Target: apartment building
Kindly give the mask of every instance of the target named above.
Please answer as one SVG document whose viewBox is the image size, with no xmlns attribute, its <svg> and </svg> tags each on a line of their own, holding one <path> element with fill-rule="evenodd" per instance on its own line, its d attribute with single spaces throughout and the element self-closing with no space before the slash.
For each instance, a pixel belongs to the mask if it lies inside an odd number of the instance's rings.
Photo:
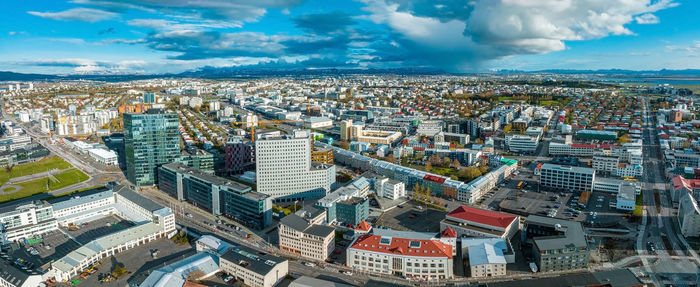
<svg viewBox="0 0 700 287">
<path fill-rule="evenodd" d="M 245 171 L 254 169 L 255 165 L 255 154 L 254 145 L 248 142 L 244 142 L 243 138 L 238 136 L 233 136 L 228 139 L 225 145 L 225 172 L 229 174 L 240 174 Z"/>
<path fill-rule="evenodd" d="M 313 260 L 322 261 L 326 260 L 334 249 L 335 229 L 322 224 L 326 218 L 325 210 L 313 208 L 305 207 L 306 208 L 286 216 L 280 220 L 278 235 L 279 237 L 279 246 L 280 250 Z"/>
<path fill-rule="evenodd" d="M 522 236 L 522 242 L 528 243 L 532 244 L 532 254 L 540 272 L 563 271 L 585 268 L 588 266 L 589 252 L 582 225 L 578 222 L 539 216 L 531 215 L 526 218 L 523 229 Z"/>
<path fill-rule="evenodd" d="M 289 272 L 289 265 L 288 260 L 272 255 L 265 253 L 260 253 L 259 251 L 243 246 L 236 246 L 231 248 L 220 256 L 220 267 L 222 271 L 233 276 L 247 286 L 254 287 L 273 287 L 283 280 Z"/>
<path fill-rule="evenodd" d="M 347 247 L 346 265 L 354 270 L 384 274 L 390 274 L 402 276 L 416 280 L 454 279 L 453 266 L 453 250 L 455 246 L 447 242 L 454 242 L 454 238 L 438 238 L 433 234 L 414 232 L 407 232 L 379 229 L 374 229 L 369 233 L 359 236 Z"/>
<path fill-rule="evenodd" d="M 231 218 L 244 225 L 256 229 L 262 229 L 268 226 L 272 221 L 272 202 L 270 196 L 255 191 L 250 187 L 236 182 L 176 163 L 171 163 L 159 167 L 159 189 L 167 194 L 181 201 L 187 201 L 215 215 L 222 215 Z"/>
<path fill-rule="evenodd" d="M 568 191 L 592 191 L 593 184 L 595 177 L 595 170 L 591 168 L 558 165 L 546 163 L 540 167 L 540 177 L 539 181 L 541 186 L 556 189 Z"/>
<path fill-rule="evenodd" d="M 291 202 L 308 198 L 320 198 L 330 191 L 335 182 L 336 174 L 334 165 L 311 162 L 311 138 L 308 130 L 295 130 L 291 136 L 287 137 L 266 138 L 255 141 L 257 191 L 269 195 L 276 201 Z"/>
</svg>

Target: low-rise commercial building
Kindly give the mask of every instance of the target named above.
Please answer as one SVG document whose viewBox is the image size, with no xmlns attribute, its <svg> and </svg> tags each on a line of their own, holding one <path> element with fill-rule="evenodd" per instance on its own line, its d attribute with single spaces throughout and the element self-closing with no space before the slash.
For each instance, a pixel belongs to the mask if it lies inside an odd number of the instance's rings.
<svg viewBox="0 0 700 287">
<path fill-rule="evenodd" d="M 88 150 L 88 154 L 96 161 L 103 164 L 108 165 L 116 165 L 118 164 L 117 155 L 114 151 L 96 148 L 93 148 Z"/>
<path fill-rule="evenodd" d="M 621 185 L 616 197 L 616 209 L 626 211 L 634 211 L 636 204 L 636 185 L 630 183 Z"/>
<path fill-rule="evenodd" d="M 526 218 L 523 229 L 522 236 L 522 242 L 532 245 L 532 254 L 540 272 L 565 271 L 588 267 L 588 262 L 589 254 L 583 228 L 580 222 L 571 221 L 539 216 L 530 215 Z"/>
<path fill-rule="evenodd" d="M 322 224 L 326 220 L 325 210 L 313 208 L 306 208 L 284 217 L 280 221 L 278 233 L 279 239 L 279 248 L 283 251 L 303 257 L 319 261 L 324 261 L 331 253 L 334 249 L 335 244 L 334 240 L 335 236 L 335 229 Z"/>
<path fill-rule="evenodd" d="M 539 144 L 540 138 L 538 135 L 533 136 L 527 135 L 507 135 L 505 139 L 506 145 L 509 151 L 514 152 L 526 152 L 533 153 L 536 151 Z"/>
<path fill-rule="evenodd" d="M 369 201 L 367 198 L 357 197 L 353 197 L 348 199 L 340 201 L 336 203 L 336 207 L 337 221 L 342 223 L 356 225 L 365 220 L 369 215 Z"/>
<path fill-rule="evenodd" d="M 273 287 L 283 280 L 287 275 L 289 271 L 289 265 L 288 261 L 282 258 L 265 253 L 261 253 L 256 250 L 242 246 L 237 246 L 231 248 L 220 257 L 220 266 L 222 271 L 233 276 L 247 286 L 256 287 Z"/>
<path fill-rule="evenodd" d="M 540 167 L 540 177 L 539 181 L 541 186 L 568 191 L 592 191 L 594 179 L 595 179 L 595 170 L 591 168 L 578 167 L 557 165 L 546 163 Z"/>
<path fill-rule="evenodd" d="M 463 257 L 468 258 L 470 274 L 470 277 L 494 277 L 506 275 L 506 265 L 509 263 L 515 263 L 515 255 L 512 249 L 509 245 L 507 239 L 499 238 L 462 238 L 461 243 Z"/>
<path fill-rule="evenodd" d="M 458 237 L 495 237 L 509 239 L 519 230 L 519 216 L 464 206 L 460 206 L 446 215 L 445 219 L 440 222 L 440 229 L 443 230 L 450 228 L 454 230 Z"/>
</svg>

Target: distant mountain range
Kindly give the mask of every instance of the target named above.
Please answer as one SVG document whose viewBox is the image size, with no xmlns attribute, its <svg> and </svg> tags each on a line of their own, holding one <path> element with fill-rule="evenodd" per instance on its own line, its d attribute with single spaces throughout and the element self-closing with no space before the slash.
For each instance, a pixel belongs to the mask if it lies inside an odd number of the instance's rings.
<svg viewBox="0 0 700 287">
<path fill-rule="evenodd" d="M 287 69 L 245 66 L 241 67 L 229 67 L 223 68 L 205 67 L 195 71 L 188 71 L 177 74 L 127 74 L 111 75 L 107 74 L 91 75 L 70 74 L 66 75 L 32 74 L 18 73 L 6 71 L 0 71 L 0 81 L 19 81 L 84 80 L 92 80 L 116 82 L 121 81 L 156 78 L 242 78 L 276 76 L 293 76 L 334 74 L 338 75 L 361 74 L 427 75 L 450 74 L 439 69 L 421 67 L 411 68 L 365 69 L 322 68 L 318 69 L 300 68 Z M 700 77 L 700 69 L 670 70 L 665 69 L 640 71 L 617 69 L 592 70 L 556 69 L 534 71 L 510 70 L 499 70 L 494 72 L 478 73 L 472 74 L 532 74 L 543 73 L 560 74 L 613 75 L 641 77 L 668 77 L 672 76 L 687 77 Z M 472 73 L 464 73 L 468 75 Z"/>
<path fill-rule="evenodd" d="M 592 74 L 615 75 L 644 76 L 700 76 L 700 69 L 668 70 L 670 69 L 654 70 L 641 70 L 639 71 L 635 70 L 613 69 L 589 70 L 563 69 L 547 69 L 545 70 L 532 71 L 510 70 L 500 70 L 495 73 L 500 74 L 528 74 L 541 73 L 564 74 Z"/>
</svg>

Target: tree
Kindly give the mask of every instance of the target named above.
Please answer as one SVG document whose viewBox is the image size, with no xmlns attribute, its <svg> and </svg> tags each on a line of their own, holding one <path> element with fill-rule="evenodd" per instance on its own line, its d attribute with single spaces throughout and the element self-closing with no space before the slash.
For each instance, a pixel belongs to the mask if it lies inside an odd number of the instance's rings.
<svg viewBox="0 0 700 287">
<path fill-rule="evenodd" d="M 487 165 L 483 164 L 484 165 L 479 166 L 479 168 L 478 168 L 481 174 L 484 174 L 488 172 L 489 171 L 489 167 Z"/>
<path fill-rule="evenodd" d="M 476 138 L 474 141 L 475 144 L 482 144 L 485 142 L 480 138 Z"/>
<path fill-rule="evenodd" d="M 429 162 L 433 165 L 437 166 L 441 165 L 442 162 L 439 156 L 435 155 L 431 155 L 429 158 Z"/>
<path fill-rule="evenodd" d="M 111 273 L 113 277 L 118 278 L 124 275 L 128 272 L 126 268 L 125 268 L 120 264 L 115 264 L 115 265 Z"/>
<path fill-rule="evenodd" d="M 393 163 L 396 163 L 396 158 L 393 153 L 391 153 L 387 156 L 386 157 L 386 161 Z"/>
<path fill-rule="evenodd" d="M 618 144 L 627 143 L 628 141 L 628 136 L 629 135 L 625 134 L 621 136 L 620 136 L 617 141 Z"/>
<path fill-rule="evenodd" d="M 477 178 L 483 174 L 481 172 L 478 168 L 474 167 L 468 167 L 461 169 L 458 173 L 460 177 L 465 178 L 465 181 L 472 181 L 473 179 Z"/>
<path fill-rule="evenodd" d="M 461 163 L 456 159 L 455 158 L 450 166 L 451 167 L 457 169 L 461 168 Z"/>
<path fill-rule="evenodd" d="M 450 166 L 451 162 L 451 161 L 448 157 L 444 157 L 443 159 L 442 166 L 446 168 Z"/>
<path fill-rule="evenodd" d="M 341 141 L 340 140 L 339 145 L 342 149 L 348 150 L 349 149 L 349 145 L 350 145 L 348 141 Z"/>
<path fill-rule="evenodd" d="M 401 159 L 401 165 L 404 166 L 409 166 L 408 159 L 408 157 L 406 156 L 402 156 Z"/>
<path fill-rule="evenodd" d="M 510 124 L 506 125 L 503 129 L 503 133 L 507 133 L 511 131 L 512 127 L 512 124 Z"/>
<path fill-rule="evenodd" d="M 431 162 L 427 162 L 424 167 L 424 170 L 427 172 L 431 172 L 432 168 L 432 166 Z"/>
</svg>

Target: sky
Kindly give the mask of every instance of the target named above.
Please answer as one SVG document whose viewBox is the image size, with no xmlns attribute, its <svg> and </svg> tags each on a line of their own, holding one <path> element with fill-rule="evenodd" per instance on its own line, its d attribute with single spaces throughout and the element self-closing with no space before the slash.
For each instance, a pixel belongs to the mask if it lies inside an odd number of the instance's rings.
<svg viewBox="0 0 700 287">
<path fill-rule="evenodd" d="M 321 68 L 343 68 L 352 69 L 418 67 L 434 68 L 449 72 L 483 72 L 497 70 L 588 69 L 621 69 L 644 70 L 700 68 L 700 1 L 691 0 L 315 0 L 4 0 L 0 2 L 0 71 L 51 74 L 151 74 L 176 73 L 208 67 Z"/>
</svg>

